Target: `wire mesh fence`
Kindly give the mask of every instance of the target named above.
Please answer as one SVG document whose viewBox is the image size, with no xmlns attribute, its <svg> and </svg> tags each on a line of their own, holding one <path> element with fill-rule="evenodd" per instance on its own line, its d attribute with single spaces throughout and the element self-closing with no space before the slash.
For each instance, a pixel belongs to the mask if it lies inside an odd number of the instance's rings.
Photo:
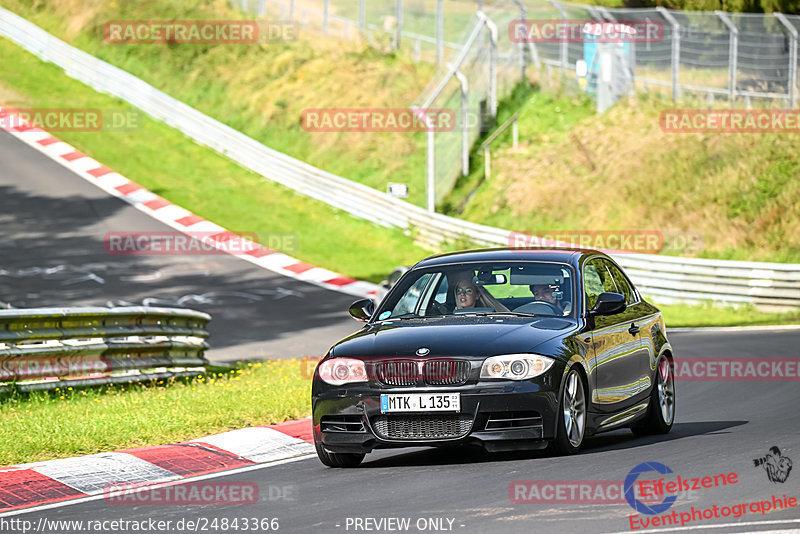
<svg viewBox="0 0 800 534">
<path fill-rule="evenodd" d="M 710 106 L 721 102 L 734 106 L 797 107 L 798 38 L 800 15 L 680 11 L 657 8 L 610 8 L 553 0 L 480 1 L 456 0 L 231 0 L 233 4 L 248 12 L 262 16 L 297 21 L 304 28 L 334 36 L 365 39 L 373 46 L 410 53 L 415 60 L 438 62 L 439 72 L 413 104 L 418 110 L 443 108 L 455 111 L 456 126 L 452 131 L 428 133 L 428 208 L 433 211 L 437 202 L 452 189 L 459 175 L 468 173 L 469 151 L 476 139 L 493 127 L 498 99 L 502 100 L 526 74 L 526 69 L 537 69 L 539 76 L 549 79 L 556 75 L 579 82 L 598 99 L 598 109 L 606 109 L 601 99 L 612 100 L 635 90 L 663 93 L 677 101 L 686 96 L 705 98 Z M 653 38 L 636 38 L 612 51 L 610 96 L 597 88 L 600 71 L 595 64 L 602 46 L 591 49 L 583 33 L 579 38 L 544 39 L 520 38 L 514 27 L 522 20 L 529 25 L 581 26 L 587 23 L 608 23 L 638 27 L 644 23 L 660 29 Z"/>
</svg>

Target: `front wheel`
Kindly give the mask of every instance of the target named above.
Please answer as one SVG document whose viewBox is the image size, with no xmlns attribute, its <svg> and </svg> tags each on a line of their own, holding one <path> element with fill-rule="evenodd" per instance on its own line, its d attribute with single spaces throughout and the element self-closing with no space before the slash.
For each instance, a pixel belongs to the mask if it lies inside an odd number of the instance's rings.
<svg viewBox="0 0 800 534">
<path fill-rule="evenodd" d="M 586 422 L 586 401 L 584 380 L 580 372 L 575 369 L 571 369 L 565 379 L 565 385 L 561 396 L 558 414 L 556 437 L 551 443 L 551 448 L 556 454 L 563 455 L 574 454 L 578 452 L 582 444 L 584 438 Z"/>
<path fill-rule="evenodd" d="M 675 411 L 675 393 L 673 364 L 664 356 L 657 364 L 656 383 L 652 391 L 648 408 L 647 414 L 641 423 L 630 428 L 637 435 L 665 434 L 669 432 L 673 424 Z"/>
<path fill-rule="evenodd" d="M 319 458 L 322 463 L 329 467 L 342 468 L 357 467 L 363 460 L 366 454 L 360 453 L 334 453 L 325 451 L 321 443 L 315 442 L 315 447 Z"/>
</svg>

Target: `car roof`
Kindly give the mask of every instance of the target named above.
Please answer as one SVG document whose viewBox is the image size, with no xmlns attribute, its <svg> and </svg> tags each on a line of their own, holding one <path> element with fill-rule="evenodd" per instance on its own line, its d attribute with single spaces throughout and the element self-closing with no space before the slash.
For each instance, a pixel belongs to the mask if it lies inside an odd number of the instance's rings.
<svg viewBox="0 0 800 534">
<path fill-rule="evenodd" d="M 447 265 L 472 262 L 494 262 L 517 261 L 552 262 L 566 263 L 577 266 L 582 257 L 593 255 L 607 256 L 603 253 L 595 250 L 582 248 L 490 248 L 447 253 L 429 257 L 417 263 L 413 268 L 427 267 L 439 265 Z"/>
</svg>

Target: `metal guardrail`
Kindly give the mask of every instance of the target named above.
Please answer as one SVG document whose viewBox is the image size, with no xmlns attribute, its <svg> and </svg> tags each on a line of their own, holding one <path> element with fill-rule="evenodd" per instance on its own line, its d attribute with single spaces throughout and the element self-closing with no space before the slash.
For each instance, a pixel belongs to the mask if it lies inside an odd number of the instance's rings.
<svg viewBox="0 0 800 534">
<path fill-rule="evenodd" d="M 78 307 L 70 308 L 0 309 L 0 392 L 13 387 L 22 391 L 53 389 L 61 387 L 122 383 L 204 374 L 207 361 L 204 357 L 208 333 L 205 328 L 211 316 L 195 310 L 148 307 L 123 307 L 117 308 Z"/>
<path fill-rule="evenodd" d="M 220 152 L 243 166 L 295 191 L 380 225 L 408 229 L 420 242 L 437 249 L 444 243 L 465 239 L 481 246 L 507 246 L 513 243 L 514 234 L 510 231 L 478 224 L 431 212 L 376 190 L 325 171 L 276 151 L 169 96 L 136 77 L 67 44 L 10 11 L 0 8 L 0 34 L 45 60 L 60 66 L 70 76 L 98 90 L 118 97 L 182 132 L 197 142 Z M 709 260 L 648 255 L 622 254 L 615 256 L 626 269 L 643 292 L 659 296 L 659 300 L 704 301 L 748 303 L 780 309 L 800 308 L 800 265 Z"/>
</svg>

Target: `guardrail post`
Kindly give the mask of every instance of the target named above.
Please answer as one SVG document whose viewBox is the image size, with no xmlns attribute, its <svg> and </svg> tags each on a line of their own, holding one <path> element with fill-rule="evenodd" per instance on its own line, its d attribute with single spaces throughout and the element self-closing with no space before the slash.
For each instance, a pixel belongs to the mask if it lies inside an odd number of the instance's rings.
<svg viewBox="0 0 800 534">
<path fill-rule="evenodd" d="M 724 11 L 715 10 L 715 14 L 724 22 L 730 32 L 729 43 L 729 100 L 732 107 L 736 96 L 736 76 L 738 56 L 738 30 Z"/>
<path fill-rule="evenodd" d="M 517 148 L 518 147 L 519 137 L 518 122 L 518 118 L 515 118 L 513 123 L 512 126 L 512 144 L 513 148 Z"/>
<path fill-rule="evenodd" d="M 398 51 L 401 47 L 402 30 L 403 22 L 403 5 L 402 0 L 396 0 L 396 26 L 395 45 L 394 49 Z"/>
<path fill-rule="evenodd" d="M 489 180 L 491 176 L 491 159 L 490 148 L 487 144 L 484 148 L 485 176 L 485 180 Z"/>
<path fill-rule="evenodd" d="M 673 102 L 677 102 L 680 97 L 679 72 L 680 56 L 680 25 L 676 18 L 665 8 L 658 6 L 657 10 L 671 26 L 672 30 L 671 57 L 672 83 L 672 96 Z"/>
<path fill-rule="evenodd" d="M 568 40 L 564 39 L 560 44 L 560 60 L 562 75 L 566 76 L 566 71 L 568 67 Z M 566 12 L 560 5 L 556 0 L 547 0 L 560 12 L 563 24 L 566 26 L 566 22 L 568 16 Z"/>
<path fill-rule="evenodd" d="M 359 0 L 358 16 L 359 26 L 359 30 L 362 36 L 366 36 L 366 19 L 365 6 L 366 0 Z"/>
<path fill-rule="evenodd" d="M 435 213 L 435 133 L 430 125 L 430 122 L 427 122 L 427 174 L 426 178 L 427 198 L 427 210 L 432 213 Z"/>
<path fill-rule="evenodd" d="M 468 120 L 468 80 L 466 76 L 454 66 L 449 63 L 447 66 L 454 70 L 454 74 L 460 83 L 461 87 L 461 117 L 462 153 L 462 175 L 466 177 L 469 173 L 469 151 L 468 128 L 467 122 Z"/>
<path fill-rule="evenodd" d="M 323 33 L 328 36 L 329 28 L 329 6 L 330 0 L 324 0 L 323 11 Z"/>
<path fill-rule="evenodd" d="M 444 13 L 443 4 L 443 0 L 437 0 L 436 27 L 436 50 L 437 64 L 441 64 L 444 57 L 444 48 L 443 25 Z"/>
<path fill-rule="evenodd" d="M 774 12 L 775 17 L 779 20 L 789 33 L 790 37 L 789 58 L 788 91 L 790 106 L 792 108 L 796 107 L 797 81 L 797 63 L 798 41 L 798 31 L 785 16 L 782 12 Z"/>
</svg>

